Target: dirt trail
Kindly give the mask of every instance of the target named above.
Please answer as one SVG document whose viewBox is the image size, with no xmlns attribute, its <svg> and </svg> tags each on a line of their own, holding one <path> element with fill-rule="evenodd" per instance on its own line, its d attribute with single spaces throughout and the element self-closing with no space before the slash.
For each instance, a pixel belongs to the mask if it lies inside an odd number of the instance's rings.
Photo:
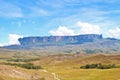
<svg viewBox="0 0 120 80">
<path fill-rule="evenodd" d="M 54 80 L 61 80 L 57 74 L 55 73 L 51 73 L 53 76 Z M 42 70 L 42 71 L 47 73 L 49 71 L 45 70 Z"/>
<path fill-rule="evenodd" d="M 55 80 L 61 80 L 57 74 L 55 73 L 50 73 L 53 75 L 54 79 Z"/>
</svg>

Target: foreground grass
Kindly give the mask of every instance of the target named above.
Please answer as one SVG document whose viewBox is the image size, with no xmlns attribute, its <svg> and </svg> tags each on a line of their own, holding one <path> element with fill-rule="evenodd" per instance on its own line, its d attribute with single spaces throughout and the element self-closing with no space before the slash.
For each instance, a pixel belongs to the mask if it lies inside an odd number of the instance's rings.
<svg viewBox="0 0 120 80">
<path fill-rule="evenodd" d="M 3 75 L 0 75 L 0 80 L 25 80 L 23 79 L 12 77 L 7 76 Z"/>
<path fill-rule="evenodd" d="M 51 72 L 56 73 L 58 77 L 62 80 L 120 80 L 120 68 L 103 69 L 80 69 L 80 66 L 88 64 L 92 64 L 99 63 L 107 65 L 110 64 L 114 64 L 114 62 L 116 66 L 120 66 L 120 59 L 119 55 L 89 55 L 91 56 L 87 56 L 83 58 L 78 58 L 74 59 L 61 62 L 56 64 L 50 65 L 45 65 L 44 68 Z"/>
<path fill-rule="evenodd" d="M 13 63 L 20 63 L 24 64 L 30 61 L 32 63 L 36 65 L 42 65 L 40 66 L 44 69 L 37 70 L 31 69 L 27 69 L 23 68 L 16 66 L 18 67 L 8 65 L 0 64 L 0 80 L 39 80 L 43 79 L 48 80 L 55 80 L 54 76 L 52 75 L 54 74 L 61 80 L 119 80 L 120 78 L 120 68 L 104 69 L 105 70 L 99 69 L 80 69 L 80 66 L 88 64 L 92 64 L 99 63 L 107 65 L 108 64 L 114 64 L 118 66 L 120 66 L 120 55 L 106 55 L 97 54 L 93 55 L 89 55 L 85 56 L 83 54 L 82 58 L 81 55 L 59 55 L 49 56 L 43 57 L 43 56 L 39 58 L 33 57 L 31 55 L 26 58 L 25 56 L 23 59 L 22 55 L 18 60 L 15 56 L 15 58 L 10 57 L 12 58 L 8 59 L 9 57 L 8 55 L 7 59 L 1 57 L 1 61 L 0 63 L 6 62 Z M 16 56 L 19 57 L 20 54 Z"/>
<path fill-rule="evenodd" d="M 0 80 L 54 80 L 54 79 L 51 73 L 47 72 L 46 72 L 43 70 L 33 70 L 35 69 L 31 70 L 18 67 L 11 66 L 7 65 L 0 65 Z"/>
<path fill-rule="evenodd" d="M 120 75 L 120 69 L 109 69 L 105 70 L 93 69 L 88 70 L 78 69 L 80 70 L 76 69 L 68 70 L 64 70 L 60 69 L 62 70 L 56 70 L 55 72 L 60 76 L 61 80 L 116 80 L 120 79 L 119 73 Z"/>
</svg>

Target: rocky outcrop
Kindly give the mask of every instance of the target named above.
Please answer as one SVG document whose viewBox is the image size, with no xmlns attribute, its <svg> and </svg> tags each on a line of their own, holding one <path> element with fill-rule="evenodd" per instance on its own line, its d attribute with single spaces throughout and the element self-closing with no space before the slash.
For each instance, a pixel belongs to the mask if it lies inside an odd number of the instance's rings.
<svg viewBox="0 0 120 80">
<path fill-rule="evenodd" d="M 91 42 L 101 39 L 103 39 L 102 35 L 94 34 L 87 34 L 85 35 L 68 36 L 53 36 L 39 37 L 29 37 L 19 38 L 19 41 L 22 46 L 48 46 L 51 45 L 49 46 L 54 45 L 59 45 L 74 44 L 82 44 L 86 42 Z"/>
</svg>

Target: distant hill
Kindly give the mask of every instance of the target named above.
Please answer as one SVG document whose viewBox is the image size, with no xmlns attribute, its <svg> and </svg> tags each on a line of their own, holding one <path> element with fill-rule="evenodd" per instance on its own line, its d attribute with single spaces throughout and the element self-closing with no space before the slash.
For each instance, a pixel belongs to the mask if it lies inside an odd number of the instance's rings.
<svg viewBox="0 0 120 80">
<path fill-rule="evenodd" d="M 113 53 L 118 52 L 120 51 L 120 41 L 119 39 L 111 38 L 103 38 L 102 35 L 94 34 L 84 34 L 86 35 L 82 35 L 68 36 L 51 36 L 37 37 L 33 36 L 35 37 L 26 37 L 20 38 L 18 39 L 20 43 L 20 45 L 16 45 L 4 46 L 4 48 L 13 49 L 39 49 L 54 50 L 52 49 L 59 51 L 59 49 L 64 52 L 64 51 L 69 52 L 74 52 L 72 51 L 81 52 L 89 53 L 106 52 L 104 53 L 112 52 L 110 53 L 115 52 Z"/>
</svg>

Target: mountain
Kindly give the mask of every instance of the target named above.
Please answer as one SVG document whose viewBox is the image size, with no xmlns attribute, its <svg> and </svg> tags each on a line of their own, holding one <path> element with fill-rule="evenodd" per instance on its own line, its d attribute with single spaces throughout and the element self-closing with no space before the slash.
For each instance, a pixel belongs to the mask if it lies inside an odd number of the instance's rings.
<svg viewBox="0 0 120 80">
<path fill-rule="evenodd" d="M 40 50 L 40 49 L 44 50 L 48 52 L 54 53 L 55 51 L 55 53 L 59 52 L 68 53 L 99 53 L 97 52 L 104 53 L 119 53 L 120 51 L 120 41 L 119 39 L 111 38 L 103 38 L 101 34 L 100 35 L 98 34 L 86 34 L 82 35 L 68 36 L 52 36 L 36 37 L 27 37 L 19 38 L 18 40 L 20 43 L 20 45 L 16 45 L 4 46 L 4 48 L 11 49 L 18 49 L 16 50 L 20 49 L 35 50 Z"/>
<path fill-rule="evenodd" d="M 74 44 L 82 44 L 86 42 L 93 42 L 100 39 L 103 39 L 102 35 L 92 34 L 85 34 L 87 35 L 83 35 L 69 36 L 53 36 L 39 37 L 26 37 L 18 39 L 21 45 L 24 46 L 52 46 L 59 45 L 57 46 L 61 45 Z"/>
</svg>

